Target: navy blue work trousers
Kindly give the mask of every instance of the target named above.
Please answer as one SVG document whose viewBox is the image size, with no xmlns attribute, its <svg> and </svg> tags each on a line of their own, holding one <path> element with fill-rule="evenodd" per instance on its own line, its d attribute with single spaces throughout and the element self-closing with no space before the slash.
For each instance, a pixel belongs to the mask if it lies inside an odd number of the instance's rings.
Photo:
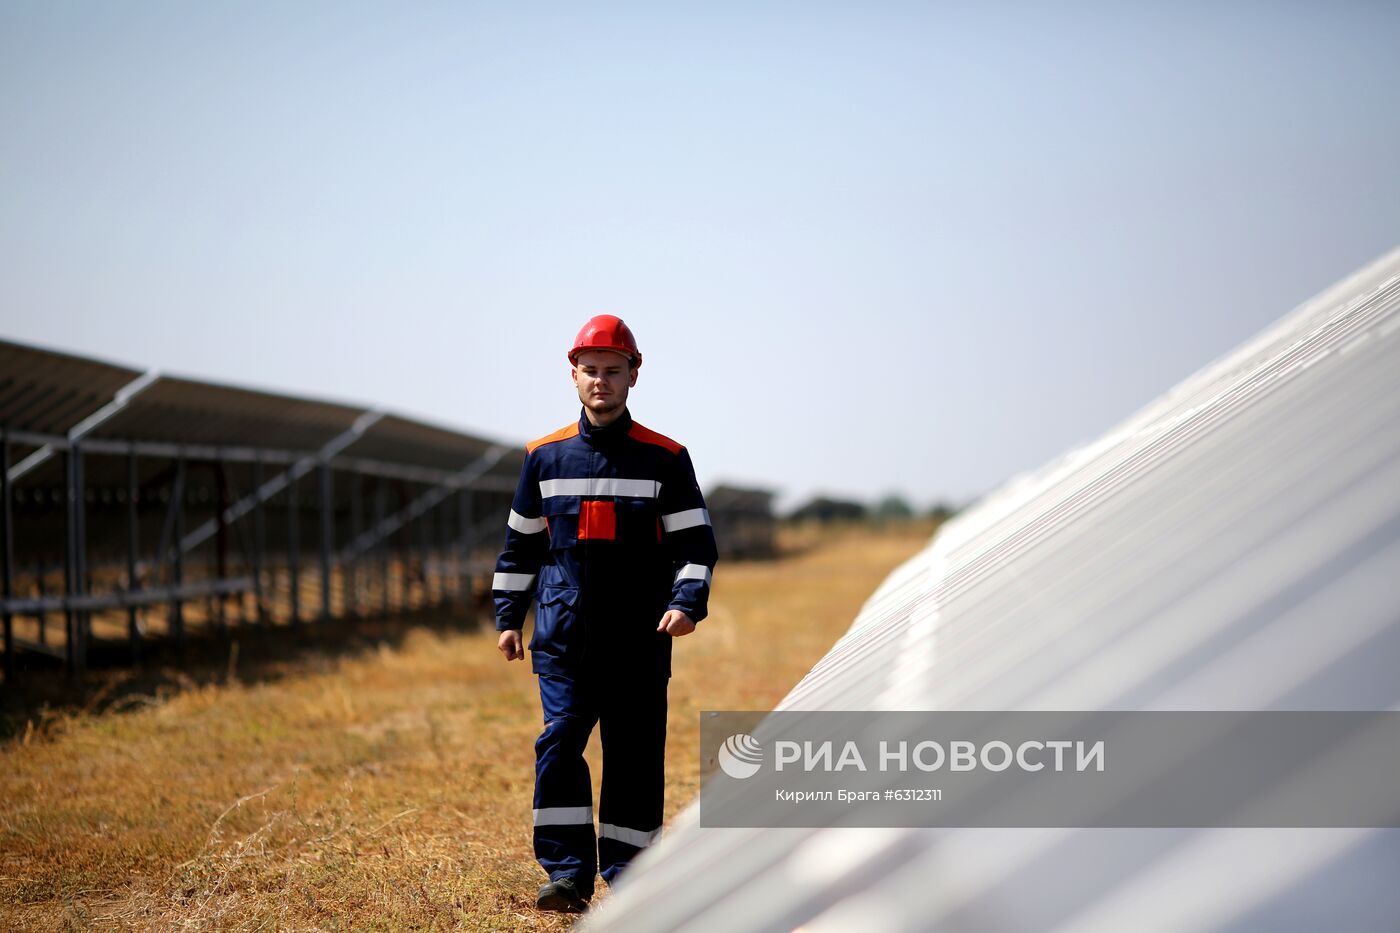
<svg viewBox="0 0 1400 933">
<path fill-rule="evenodd" d="M 534 851 L 539 862 L 553 880 L 569 876 L 584 895 L 592 894 L 595 873 L 611 883 L 632 858 L 656 838 L 663 819 L 664 767 L 668 678 L 663 674 L 642 675 L 591 671 L 574 676 L 538 674 L 545 727 L 536 744 L 536 779 L 534 797 Z M 583 754 L 595 724 L 599 726 L 603 766 L 596 835 L 594 827 L 590 770 Z"/>
</svg>

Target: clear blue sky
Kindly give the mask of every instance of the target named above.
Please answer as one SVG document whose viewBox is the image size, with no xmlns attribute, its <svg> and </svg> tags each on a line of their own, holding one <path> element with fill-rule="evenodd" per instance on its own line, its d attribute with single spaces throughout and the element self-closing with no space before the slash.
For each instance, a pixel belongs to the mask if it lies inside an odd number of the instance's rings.
<svg viewBox="0 0 1400 933">
<path fill-rule="evenodd" d="M 619 313 L 634 326 L 647 359 L 631 407 L 639 420 L 690 445 L 703 482 L 727 479 L 781 487 L 788 501 L 817 490 L 869 496 L 898 488 L 918 503 L 969 497 L 1093 437 L 1330 283 L 1400 242 L 1400 3 L 1368 3 L 186 3 L 0 2 L 0 336 L 194 376 L 377 405 L 518 442 L 556 428 L 577 415 L 563 354 L 579 324 L 596 312 Z"/>
</svg>

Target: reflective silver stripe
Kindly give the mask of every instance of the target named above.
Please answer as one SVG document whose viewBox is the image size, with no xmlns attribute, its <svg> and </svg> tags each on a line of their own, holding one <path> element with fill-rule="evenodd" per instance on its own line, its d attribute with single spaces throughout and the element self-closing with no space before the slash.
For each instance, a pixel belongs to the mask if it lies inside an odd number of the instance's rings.
<svg viewBox="0 0 1400 933">
<path fill-rule="evenodd" d="M 640 848 L 650 845 L 661 832 L 660 828 L 649 832 L 642 831 L 606 823 L 599 823 L 599 837 L 614 839 Z"/>
<path fill-rule="evenodd" d="M 677 573 L 675 578 L 676 582 L 687 579 L 693 579 L 702 580 L 708 585 L 711 581 L 711 569 L 707 566 L 691 563 L 683 566 Z"/>
<path fill-rule="evenodd" d="M 534 826 L 549 825 L 592 824 L 593 814 L 591 806 L 582 806 L 578 807 L 558 807 L 533 809 Z"/>
<path fill-rule="evenodd" d="M 656 498 L 659 494 L 661 482 L 649 480 L 593 477 L 589 478 L 557 479 L 540 481 L 540 491 L 543 498 L 562 496 L 619 496 L 645 498 Z"/>
<path fill-rule="evenodd" d="M 532 586 L 536 574 L 508 573 L 496 572 L 493 577 L 492 589 L 506 591 L 526 591 Z"/>
<path fill-rule="evenodd" d="M 661 516 L 665 532 L 672 532 L 698 526 L 711 524 L 710 518 L 706 508 L 697 508 Z"/>
<path fill-rule="evenodd" d="M 518 532 L 526 534 L 535 534 L 545 530 L 546 524 L 544 518 L 526 518 L 511 508 L 508 518 L 508 526 Z"/>
</svg>

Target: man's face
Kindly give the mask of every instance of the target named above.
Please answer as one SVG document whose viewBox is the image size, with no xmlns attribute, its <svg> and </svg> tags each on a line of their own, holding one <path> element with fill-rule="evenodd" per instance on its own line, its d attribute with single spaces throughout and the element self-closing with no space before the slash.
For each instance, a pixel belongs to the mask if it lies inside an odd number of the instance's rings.
<svg viewBox="0 0 1400 933">
<path fill-rule="evenodd" d="M 625 407 L 630 387 L 636 384 L 637 374 L 626 355 L 606 350 L 589 350 L 579 354 L 571 374 L 581 402 L 591 415 L 594 423 L 607 423 L 614 419 Z"/>
</svg>

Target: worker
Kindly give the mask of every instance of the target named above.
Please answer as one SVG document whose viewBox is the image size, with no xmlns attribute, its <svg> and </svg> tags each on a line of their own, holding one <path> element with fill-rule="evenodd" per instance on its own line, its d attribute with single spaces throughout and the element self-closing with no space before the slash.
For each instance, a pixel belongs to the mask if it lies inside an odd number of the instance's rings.
<svg viewBox="0 0 1400 933">
<path fill-rule="evenodd" d="M 582 409 L 579 421 L 528 444 L 493 582 L 499 649 L 508 661 L 524 658 L 521 630 L 531 601 L 537 602 L 530 652 L 546 724 L 536 743 L 533 851 L 550 878 L 538 891 L 537 906 L 543 910 L 581 912 L 592 896 L 597 873 L 610 885 L 630 861 L 657 837 L 662 822 L 667 695 L 673 639 L 690 634 L 706 616 L 717 546 L 687 448 L 633 421 L 626 405 L 643 360 L 633 333 L 619 317 L 598 314 L 583 326 L 567 356 Z M 596 723 L 600 730 L 603 770 L 595 834 L 590 773 L 583 752 Z"/>
</svg>

